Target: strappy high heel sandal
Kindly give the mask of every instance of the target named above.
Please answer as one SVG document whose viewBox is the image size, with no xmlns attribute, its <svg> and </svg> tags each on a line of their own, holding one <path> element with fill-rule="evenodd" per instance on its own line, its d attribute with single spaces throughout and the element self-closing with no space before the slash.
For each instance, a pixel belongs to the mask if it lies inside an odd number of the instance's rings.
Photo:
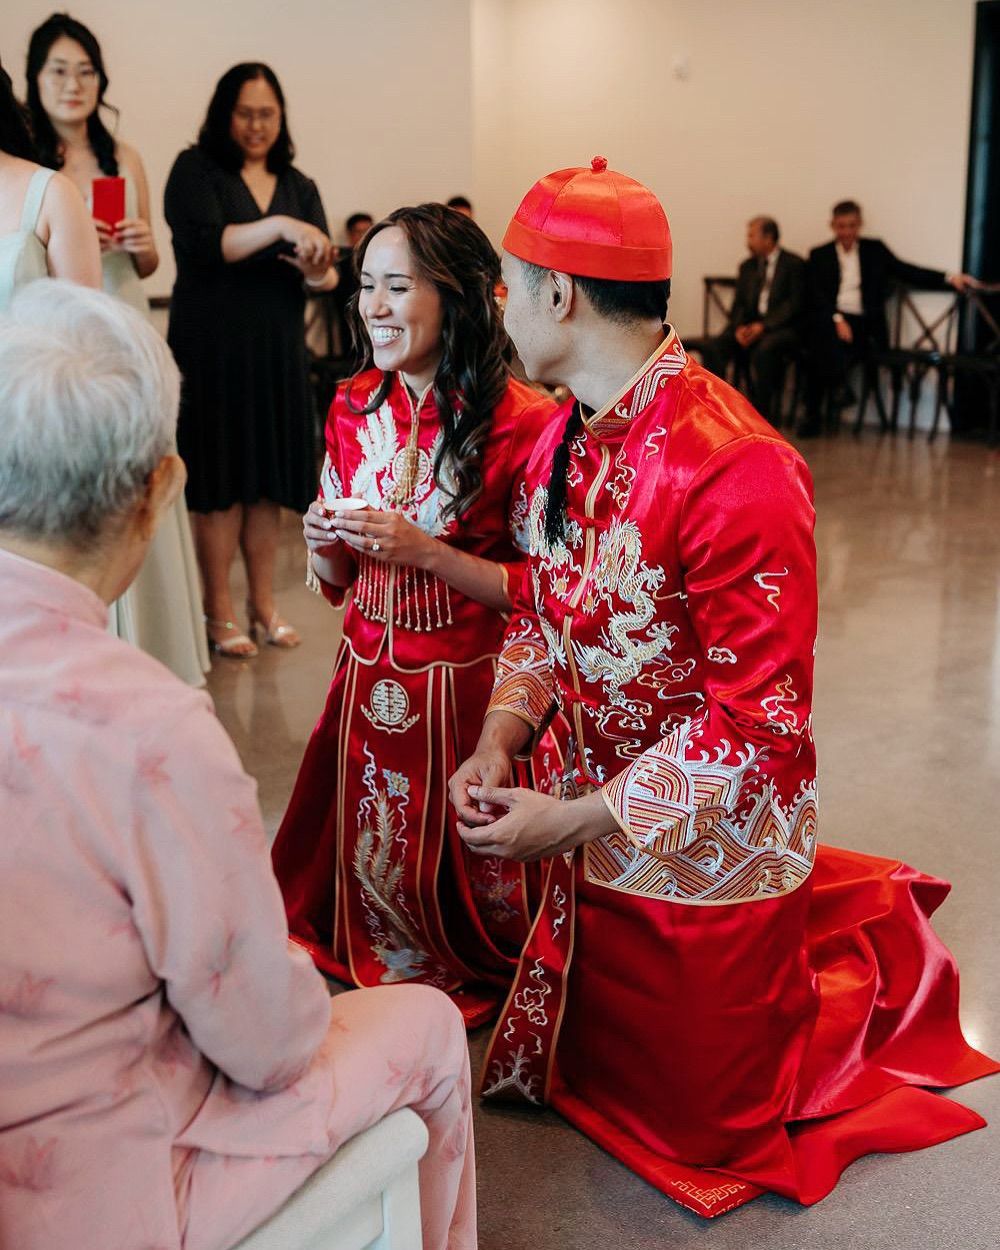
<svg viewBox="0 0 1000 1250">
<path fill-rule="evenodd" d="M 215 653 L 229 658 L 248 659 L 258 655 L 258 649 L 252 638 L 246 633 L 239 631 L 239 626 L 233 621 L 212 620 L 205 615 L 204 620 L 210 649 Z M 214 639 L 211 632 L 213 630 L 233 631 L 230 636 L 223 639 Z"/>
<path fill-rule="evenodd" d="M 282 649 L 292 649 L 299 646 L 302 640 L 297 631 L 290 625 L 281 621 L 278 611 L 275 609 L 267 623 L 250 602 L 247 602 L 247 613 L 250 624 L 249 628 L 251 637 L 256 640 L 258 629 L 263 632 L 264 641 L 269 645 Z"/>
</svg>

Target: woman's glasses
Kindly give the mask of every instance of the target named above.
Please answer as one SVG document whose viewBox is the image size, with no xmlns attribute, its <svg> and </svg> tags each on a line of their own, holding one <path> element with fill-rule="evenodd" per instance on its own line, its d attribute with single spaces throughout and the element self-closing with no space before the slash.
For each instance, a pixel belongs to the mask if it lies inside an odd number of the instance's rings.
<svg viewBox="0 0 1000 1250">
<path fill-rule="evenodd" d="M 248 125 L 258 122 L 265 125 L 274 124 L 280 122 L 280 110 L 272 107 L 266 107 L 255 109 L 240 106 L 233 109 L 233 118 L 242 123 Z"/>
<path fill-rule="evenodd" d="M 99 76 L 97 71 L 91 66 L 85 66 L 74 68 L 62 65 L 55 65 L 46 68 L 42 71 L 48 81 L 57 86 L 62 86 L 72 79 L 82 87 L 90 87 L 96 83 Z"/>
</svg>

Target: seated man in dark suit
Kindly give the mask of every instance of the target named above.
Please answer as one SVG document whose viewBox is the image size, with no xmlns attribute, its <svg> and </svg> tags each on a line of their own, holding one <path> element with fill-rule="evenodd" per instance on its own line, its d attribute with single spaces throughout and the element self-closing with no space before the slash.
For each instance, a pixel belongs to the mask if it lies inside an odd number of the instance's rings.
<svg viewBox="0 0 1000 1250">
<path fill-rule="evenodd" d="M 780 231 L 776 221 L 764 216 L 752 218 L 747 227 L 747 245 L 751 255 L 740 267 L 735 297 L 726 331 L 706 343 L 702 353 L 705 366 L 721 376 L 733 357 L 744 356 L 749 369 L 752 399 L 761 413 L 770 420 L 784 361 L 798 343 L 804 302 L 805 266 L 802 258 L 779 247 Z"/>
<path fill-rule="evenodd" d="M 861 238 L 862 216 L 860 206 L 853 200 L 843 200 L 833 207 L 831 224 L 835 240 L 811 250 L 808 265 L 809 342 L 810 363 L 806 423 L 798 430 L 801 437 L 820 433 L 822 406 L 829 389 L 841 382 L 852 364 L 864 361 L 871 350 L 888 347 L 889 339 L 886 305 L 893 281 L 924 290 L 945 290 L 949 285 L 962 292 L 975 281 L 967 275 L 927 269 L 899 260 L 881 239 Z"/>
</svg>

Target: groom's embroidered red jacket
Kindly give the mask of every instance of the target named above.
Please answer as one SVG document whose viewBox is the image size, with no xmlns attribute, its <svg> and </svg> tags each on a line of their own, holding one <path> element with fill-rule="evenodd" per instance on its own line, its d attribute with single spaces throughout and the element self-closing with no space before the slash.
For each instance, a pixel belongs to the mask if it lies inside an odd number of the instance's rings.
<svg viewBox="0 0 1000 1250">
<path fill-rule="evenodd" d="M 815 823 L 815 756 L 811 731 L 812 672 L 817 610 L 811 478 L 801 456 L 735 392 L 688 359 L 673 333 L 619 396 L 590 418 L 570 449 L 565 542 L 549 550 L 543 532 L 549 468 L 564 422 L 553 421 L 529 464 L 519 523 L 527 528 L 531 564 L 509 625 L 490 709 L 512 711 L 537 727 L 555 700 L 573 729 L 575 780 L 600 787 L 622 830 L 583 849 L 581 867 L 587 882 L 632 894 L 699 905 L 775 896 L 796 889 L 811 872 Z"/>
</svg>

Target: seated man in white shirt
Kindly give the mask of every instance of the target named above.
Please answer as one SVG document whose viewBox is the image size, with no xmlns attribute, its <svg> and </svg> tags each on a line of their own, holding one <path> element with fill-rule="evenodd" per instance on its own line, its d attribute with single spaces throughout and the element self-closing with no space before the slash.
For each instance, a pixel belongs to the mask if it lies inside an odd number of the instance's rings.
<svg viewBox="0 0 1000 1250">
<path fill-rule="evenodd" d="M 887 348 L 889 340 L 886 305 L 893 281 L 923 290 L 943 290 L 950 286 L 961 292 L 974 282 L 968 275 L 927 269 L 899 260 L 881 239 L 861 238 L 862 212 L 858 202 L 846 199 L 833 206 L 831 224 L 835 240 L 811 250 L 808 262 L 809 341 L 810 370 L 807 397 L 808 418 L 799 431 L 800 436 L 816 435 L 821 431 L 821 407 L 830 388 L 841 382 L 851 365 L 865 360 L 872 348 Z"/>
<path fill-rule="evenodd" d="M 748 221 L 746 242 L 750 255 L 740 266 L 735 297 L 725 332 L 707 341 L 702 349 L 703 363 L 710 370 L 722 377 L 731 359 L 743 357 L 749 370 L 752 399 L 761 414 L 774 422 L 776 394 L 786 359 L 798 344 L 805 291 L 805 264 L 801 257 L 780 247 L 780 229 L 772 217 L 758 216 Z"/>
</svg>

